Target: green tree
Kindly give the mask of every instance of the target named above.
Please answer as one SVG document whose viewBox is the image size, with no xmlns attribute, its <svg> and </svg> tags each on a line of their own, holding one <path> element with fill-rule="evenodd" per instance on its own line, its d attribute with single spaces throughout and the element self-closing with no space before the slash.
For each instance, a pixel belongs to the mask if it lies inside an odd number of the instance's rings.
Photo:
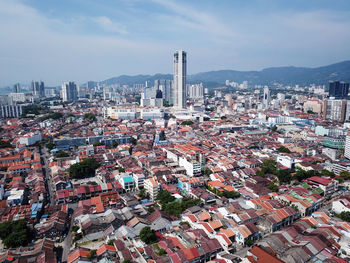
<svg viewBox="0 0 350 263">
<path fill-rule="evenodd" d="M 165 190 L 160 190 L 157 195 L 156 199 L 163 205 L 174 201 L 175 199 L 175 197 L 171 195 L 171 193 Z"/>
<path fill-rule="evenodd" d="M 291 177 L 291 171 L 288 169 L 285 170 L 283 169 L 277 171 L 276 175 L 279 181 L 280 185 L 284 184 L 288 184 L 290 183 L 292 178 Z"/>
<path fill-rule="evenodd" d="M 330 177 L 334 178 L 335 176 L 336 175 L 332 172 L 326 169 L 323 169 L 321 172 L 321 176 Z"/>
<path fill-rule="evenodd" d="M 0 140 L 0 146 L 1 150 L 3 148 L 12 148 L 12 146 L 10 142 L 8 141 L 3 141 L 1 138 Z"/>
<path fill-rule="evenodd" d="M 95 176 L 95 171 L 99 166 L 99 164 L 97 160 L 93 158 L 88 158 L 82 161 L 82 162 L 71 165 L 71 166 L 69 169 L 69 173 L 70 177 L 75 178 L 83 178 L 88 177 Z"/>
<path fill-rule="evenodd" d="M 95 147 L 104 145 L 100 142 L 94 142 L 93 145 Z"/>
<path fill-rule="evenodd" d="M 350 172 L 348 171 L 341 171 L 340 174 L 340 178 L 342 178 L 344 180 L 349 180 L 350 178 Z"/>
<path fill-rule="evenodd" d="M 344 221 L 349 222 L 350 222 L 350 212 L 343 212 L 345 211 L 341 212 L 342 213 L 335 215 Z"/>
<path fill-rule="evenodd" d="M 180 124 L 183 125 L 188 125 L 189 126 L 194 124 L 194 122 L 192 121 L 184 121 Z"/>
<path fill-rule="evenodd" d="M 283 146 L 282 146 L 278 148 L 277 151 L 283 153 L 290 153 L 291 152 L 287 147 Z"/>
<path fill-rule="evenodd" d="M 190 226 L 190 224 L 186 221 L 182 221 L 178 224 L 180 224 L 180 226 L 187 225 L 185 226 Z"/>
<path fill-rule="evenodd" d="M 114 141 L 112 145 L 113 148 L 117 148 L 118 146 L 118 142 L 116 141 Z"/>
<path fill-rule="evenodd" d="M 210 168 L 206 167 L 205 167 L 204 171 L 204 175 L 209 176 L 211 175 L 209 174 L 213 174 L 213 172 Z"/>
<path fill-rule="evenodd" d="M 73 241 L 74 242 L 75 242 L 83 238 L 83 234 L 81 233 L 79 233 L 75 235 Z"/>
<path fill-rule="evenodd" d="M 306 170 L 301 169 L 297 171 L 294 177 L 300 182 L 305 179 L 315 176 L 321 176 L 321 175 L 318 171 L 314 170 L 304 171 Z"/>
<path fill-rule="evenodd" d="M 55 148 L 55 144 L 52 142 L 50 142 L 45 145 L 48 150 L 51 150 Z"/>
<path fill-rule="evenodd" d="M 276 184 L 272 183 L 273 184 L 268 185 L 268 189 L 269 189 L 273 192 L 278 192 L 278 186 Z"/>
<path fill-rule="evenodd" d="M 148 207 L 147 211 L 149 212 L 147 213 L 151 213 L 150 214 L 154 212 L 155 210 L 153 206 L 149 206 L 151 207 Z"/>
<path fill-rule="evenodd" d="M 28 115 L 39 115 L 41 110 L 43 109 L 38 105 L 28 105 L 23 107 L 23 112 L 22 116 L 25 117 Z"/>
<path fill-rule="evenodd" d="M 37 119 L 39 121 L 44 121 L 50 119 L 57 120 L 63 117 L 64 115 L 62 113 L 56 112 L 52 112 L 54 113 L 50 113 L 46 115 L 42 116 Z"/>
<path fill-rule="evenodd" d="M 224 191 L 223 194 L 223 196 L 227 198 L 231 198 L 233 199 L 238 198 L 240 197 L 240 193 L 235 191 Z"/>
<path fill-rule="evenodd" d="M 137 140 L 133 137 L 131 137 L 130 140 L 131 144 L 136 145 L 137 144 Z"/>
<path fill-rule="evenodd" d="M 276 132 L 278 128 L 276 127 L 278 126 L 273 126 L 271 129 L 271 131 Z"/>
<path fill-rule="evenodd" d="M 180 201 L 174 201 L 167 203 L 161 206 L 166 214 L 176 216 L 180 216 L 184 210 L 185 211 L 188 208 L 199 204 L 201 200 L 197 199 L 193 199 L 186 197 L 185 197 Z"/>
<path fill-rule="evenodd" d="M 265 175 L 263 171 L 262 170 L 258 170 L 256 173 L 256 175 L 261 177 L 265 177 Z"/>
<path fill-rule="evenodd" d="M 160 248 L 157 253 L 158 256 L 162 256 L 166 255 L 166 253 L 165 249 L 161 248 Z"/>
<path fill-rule="evenodd" d="M 249 247 L 253 245 L 254 243 L 255 242 L 251 239 L 249 239 L 245 241 L 245 246 Z"/>
<path fill-rule="evenodd" d="M 163 209 L 166 214 L 176 216 L 180 216 L 183 211 L 183 208 L 181 202 L 175 201 L 173 202 L 164 204 L 163 206 L 162 204 Z"/>
<path fill-rule="evenodd" d="M 277 173 L 277 169 L 276 165 L 277 165 L 276 161 L 272 159 L 267 159 L 260 165 L 261 171 L 263 175 L 269 174 L 273 174 L 276 175 Z"/>
<path fill-rule="evenodd" d="M 95 250 L 91 250 L 87 256 L 88 259 L 90 259 L 94 258 L 97 254 L 96 252 L 98 251 L 94 249 Z"/>
<path fill-rule="evenodd" d="M 62 158 L 69 157 L 69 154 L 64 151 L 59 151 L 55 154 L 56 158 Z"/>
<path fill-rule="evenodd" d="M 145 189 L 141 189 L 139 193 L 139 197 L 142 199 L 143 199 L 147 198 L 147 194 Z"/>
<path fill-rule="evenodd" d="M 94 114 L 90 113 L 86 113 L 85 115 L 84 113 L 84 120 L 90 121 L 91 122 L 96 121 L 96 116 Z"/>
<path fill-rule="evenodd" d="M 107 245 L 114 245 L 114 243 L 115 239 L 112 239 L 108 241 Z"/>
<path fill-rule="evenodd" d="M 79 226 L 75 225 L 71 227 L 71 231 L 73 232 L 77 232 L 80 228 Z"/>
<path fill-rule="evenodd" d="M 165 141 L 166 140 L 166 136 L 164 131 L 161 131 L 159 135 L 159 140 L 161 141 Z"/>
<path fill-rule="evenodd" d="M 154 230 L 153 230 L 148 226 L 147 226 L 143 228 L 142 229 L 140 232 L 140 238 L 143 242 L 147 244 L 151 244 L 158 241 L 158 238 Z"/>
<path fill-rule="evenodd" d="M 21 246 L 26 246 L 30 241 L 32 237 L 32 234 L 27 226 L 27 222 L 24 220 L 16 220 L 18 221 L 5 222 L 0 224 L 0 237 L 7 248 L 15 248 Z"/>
</svg>

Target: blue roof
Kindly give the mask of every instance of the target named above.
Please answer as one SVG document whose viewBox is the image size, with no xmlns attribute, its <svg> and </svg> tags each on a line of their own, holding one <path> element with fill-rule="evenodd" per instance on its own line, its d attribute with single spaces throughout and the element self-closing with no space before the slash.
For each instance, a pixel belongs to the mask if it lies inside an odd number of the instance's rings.
<svg viewBox="0 0 350 263">
<path fill-rule="evenodd" d="M 127 177 L 123 177 L 123 179 L 125 183 L 129 183 L 133 182 L 133 178 L 130 176 L 125 176 Z"/>
</svg>

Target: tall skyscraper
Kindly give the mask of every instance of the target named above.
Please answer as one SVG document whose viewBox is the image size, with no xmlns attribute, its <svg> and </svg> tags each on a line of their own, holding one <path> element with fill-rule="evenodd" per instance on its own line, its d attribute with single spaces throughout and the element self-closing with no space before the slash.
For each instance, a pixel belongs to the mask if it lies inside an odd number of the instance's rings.
<svg viewBox="0 0 350 263">
<path fill-rule="evenodd" d="M 21 88 L 19 83 L 18 83 L 14 85 L 13 88 L 13 93 L 21 93 Z"/>
<path fill-rule="evenodd" d="M 173 99 L 174 105 L 174 107 L 181 109 L 187 108 L 186 107 L 186 73 L 187 55 L 185 51 L 179 50 L 174 53 L 174 82 L 173 91 L 174 89 L 173 95 L 174 101 Z"/>
<path fill-rule="evenodd" d="M 330 82 L 329 83 L 329 97 L 333 97 L 337 99 L 342 99 L 347 98 L 349 90 L 349 83 L 342 82 L 336 81 L 332 81 Z"/>
<path fill-rule="evenodd" d="M 40 97 L 41 98 L 45 97 L 45 89 L 44 82 L 40 81 L 41 82 L 32 82 L 31 87 L 32 85 L 32 89 L 33 95 L 36 95 Z"/>
<path fill-rule="evenodd" d="M 73 82 L 64 82 L 62 86 L 62 99 L 64 102 L 71 101 L 75 101 L 78 99 L 77 88 L 75 83 Z"/>
<path fill-rule="evenodd" d="M 264 108 L 268 108 L 269 107 L 270 99 L 270 92 L 268 87 L 266 85 L 264 88 L 263 102 Z"/>
</svg>

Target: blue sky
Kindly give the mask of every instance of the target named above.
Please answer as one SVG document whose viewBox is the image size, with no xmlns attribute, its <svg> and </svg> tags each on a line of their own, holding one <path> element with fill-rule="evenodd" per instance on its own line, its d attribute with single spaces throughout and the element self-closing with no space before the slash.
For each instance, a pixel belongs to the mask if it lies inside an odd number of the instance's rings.
<svg viewBox="0 0 350 263">
<path fill-rule="evenodd" d="M 43 80 L 49 85 L 58 85 L 65 80 L 72 80 L 80 83 L 90 80 L 101 80 L 124 74 L 172 73 L 172 53 L 179 48 L 188 52 L 188 73 L 225 69 L 254 70 L 275 66 L 319 66 L 350 59 L 350 1 L 346 0 L 293 0 L 226 0 L 214 1 L 199 0 L 193 1 L 133 0 L 0 0 L 0 86 L 9 85 L 16 82 L 27 83 L 33 80 Z"/>
</svg>

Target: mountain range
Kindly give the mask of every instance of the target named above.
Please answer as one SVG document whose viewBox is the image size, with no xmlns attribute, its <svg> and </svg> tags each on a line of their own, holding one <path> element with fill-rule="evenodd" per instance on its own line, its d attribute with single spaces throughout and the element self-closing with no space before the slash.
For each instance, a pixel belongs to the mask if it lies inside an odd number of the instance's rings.
<svg viewBox="0 0 350 263">
<path fill-rule="evenodd" d="M 327 85 L 330 80 L 337 80 L 350 82 L 350 60 L 341 62 L 325 66 L 313 68 L 287 66 L 289 67 L 277 67 L 267 68 L 260 71 L 247 71 L 225 70 L 212 71 L 199 73 L 187 76 L 187 83 L 195 83 L 202 82 L 206 84 L 206 86 L 213 87 L 225 84 L 226 80 L 234 81 L 240 83 L 246 80 L 251 84 L 271 85 L 277 83 L 285 85 L 293 85 L 297 84 L 302 85 L 307 85 L 314 84 L 319 85 L 323 84 Z M 157 79 L 172 79 L 172 74 L 157 74 L 153 75 L 138 75 L 134 76 L 122 75 L 118 77 L 114 77 L 100 82 L 100 84 L 104 84 L 109 85 L 114 84 L 131 85 L 139 83 L 145 83 L 145 81 L 151 81 L 152 84 Z"/>
</svg>

